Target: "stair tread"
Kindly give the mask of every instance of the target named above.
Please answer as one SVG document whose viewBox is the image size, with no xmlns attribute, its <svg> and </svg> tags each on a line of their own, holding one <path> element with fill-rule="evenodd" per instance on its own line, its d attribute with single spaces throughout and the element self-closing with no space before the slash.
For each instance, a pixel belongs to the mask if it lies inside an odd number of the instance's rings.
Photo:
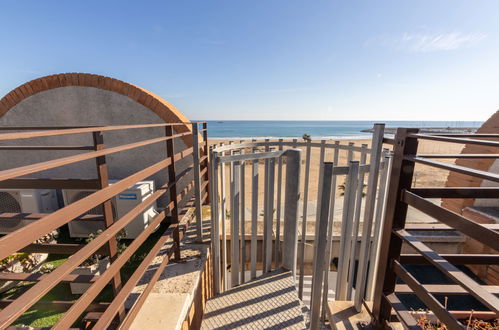
<svg viewBox="0 0 499 330">
<path fill-rule="evenodd" d="M 251 281 L 229 290 L 208 300 L 202 322 L 202 329 L 233 329 L 237 328 L 254 329 L 306 329 L 302 306 L 297 294 L 291 271 L 280 269 L 261 276 Z"/>
</svg>

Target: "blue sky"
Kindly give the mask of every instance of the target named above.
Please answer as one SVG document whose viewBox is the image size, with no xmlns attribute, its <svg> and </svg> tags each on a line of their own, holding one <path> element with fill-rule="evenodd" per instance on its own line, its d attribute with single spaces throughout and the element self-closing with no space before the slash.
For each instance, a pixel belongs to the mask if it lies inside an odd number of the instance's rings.
<svg viewBox="0 0 499 330">
<path fill-rule="evenodd" d="M 332 120 L 486 120 L 499 106 L 499 1 L 322 1 L 318 0 L 201 1 L 7 1 L 0 1 L 0 96 L 26 81 L 45 75 L 63 72 L 88 72 L 107 75 L 133 83 L 150 90 L 174 104 L 191 119 Z"/>
</svg>

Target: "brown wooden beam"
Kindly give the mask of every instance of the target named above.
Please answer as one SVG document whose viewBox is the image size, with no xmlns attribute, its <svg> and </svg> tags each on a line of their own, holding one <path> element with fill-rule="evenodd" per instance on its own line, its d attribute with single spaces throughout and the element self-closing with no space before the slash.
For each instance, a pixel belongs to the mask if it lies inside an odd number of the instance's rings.
<svg viewBox="0 0 499 330">
<path fill-rule="evenodd" d="M 2 272 L 0 275 L 0 280 L 3 281 L 39 281 L 48 275 L 47 274 L 35 273 L 12 273 Z M 100 276 L 93 275 L 69 274 L 62 279 L 61 282 L 86 283 L 92 283 L 96 281 Z"/>
<path fill-rule="evenodd" d="M 449 262 L 456 265 L 471 265 L 475 264 L 480 265 L 499 265 L 499 254 L 440 254 L 440 256 Z M 418 254 L 405 254 L 400 256 L 400 262 L 403 264 L 410 264 L 421 265 L 430 263 L 422 255 Z"/>
<path fill-rule="evenodd" d="M 436 219 L 441 222 L 454 228 L 465 235 L 477 240 L 489 247 L 499 252 L 499 232 L 491 230 L 480 224 L 433 203 L 407 190 L 402 190 L 402 200 L 409 205 Z"/>
<path fill-rule="evenodd" d="M 0 181 L 0 189 L 99 189 L 99 184 L 98 179 L 58 179 L 36 178 L 22 178 L 20 179 L 12 179 Z"/>
<path fill-rule="evenodd" d="M 423 187 L 421 188 L 413 188 L 409 191 L 421 197 L 426 198 L 498 198 L 499 194 L 499 188 L 495 187 L 454 187 L 432 188 L 427 188 Z"/>
</svg>

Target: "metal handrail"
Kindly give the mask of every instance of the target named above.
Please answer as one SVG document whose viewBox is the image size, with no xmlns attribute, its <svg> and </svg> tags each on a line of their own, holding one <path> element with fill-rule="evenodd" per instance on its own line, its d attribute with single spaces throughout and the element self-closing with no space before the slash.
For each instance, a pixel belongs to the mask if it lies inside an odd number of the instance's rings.
<svg viewBox="0 0 499 330">
<path fill-rule="evenodd" d="M 4 133 L 0 133 L 0 141 L 10 140 L 14 140 L 32 138 L 53 136 L 57 136 L 77 134 L 98 132 L 113 131 L 132 129 L 163 127 L 182 126 L 195 124 L 197 123 L 187 122 L 185 123 L 170 123 L 152 124 L 130 125 L 102 126 L 98 126 L 78 128 L 72 128 L 66 129 L 62 128 L 58 130 L 49 129 L 49 130 L 32 131 L 26 132 Z M 11 128 L 14 129 L 20 129 L 18 128 Z"/>
<path fill-rule="evenodd" d="M 478 283 L 453 264 L 467 264 L 496 265 L 499 259 L 499 254 L 438 254 L 407 231 L 415 226 L 405 226 L 407 207 L 411 206 L 439 221 L 439 225 L 426 225 L 426 230 L 448 230 L 455 230 L 478 241 L 486 247 L 499 251 L 499 234 L 497 226 L 478 223 L 432 202 L 426 198 L 497 198 L 499 189 L 495 187 L 434 187 L 412 188 L 412 179 L 416 163 L 463 174 L 471 177 L 499 182 L 497 174 L 464 166 L 435 161 L 428 158 L 445 158 L 464 159 L 481 158 L 498 159 L 499 154 L 468 154 L 456 155 L 450 154 L 418 155 L 418 139 L 453 143 L 472 144 L 491 147 L 499 147 L 499 142 L 479 139 L 499 137 L 497 134 L 436 135 L 418 134 L 417 129 L 398 128 L 394 141 L 394 163 L 391 175 L 387 209 L 382 237 L 382 249 L 377 276 L 373 308 L 374 321 L 379 326 L 383 326 L 389 321 L 391 308 L 395 309 L 400 321 L 409 327 L 415 323 L 414 317 L 398 299 L 400 285 L 396 285 L 396 278 L 400 277 L 415 295 L 425 303 L 430 310 L 450 329 L 460 329 L 465 326 L 458 321 L 456 315 L 468 318 L 471 313 L 490 316 L 499 313 L 499 299 L 485 286 Z M 448 285 L 437 290 L 429 290 L 429 285 L 423 285 L 414 278 L 402 264 L 431 264 L 459 286 Z M 446 309 L 434 296 L 435 294 L 450 295 L 459 294 L 472 296 L 482 303 L 490 311 L 479 311 L 455 313 Z M 416 250 L 416 255 L 401 255 L 402 242 Z"/>
<path fill-rule="evenodd" d="M 319 143 L 315 142 L 311 142 L 285 141 L 282 138 L 277 141 L 253 142 L 244 142 L 236 144 L 229 144 L 221 146 L 216 147 L 212 150 L 217 152 L 232 151 L 246 148 L 267 147 L 277 147 L 281 146 L 292 147 L 323 147 L 331 149 L 349 150 L 359 152 L 363 152 L 365 151 L 370 152 L 370 148 L 365 148 L 359 147 L 352 145 L 341 145 L 338 140 L 333 144 L 328 144 L 327 140 L 323 140 Z"/>
<path fill-rule="evenodd" d="M 199 206 L 209 198 L 208 185 L 208 144 L 206 123 L 187 123 L 105 126 L 52 129 L 37 131 L 0 134 L 0 140 L 13 140 L 38 137 L 59 136 L 70 134 L 93 133 L 95 146 L 3 146 L 3 150 L 66 150 L 94 150 L 89 152 L 0 171 L 0 183 L 13 188 L 20 186 L 81 189 L 97 189 L 93 193 L 52 213 L 27 216 L 37 220 L 5 236 L 0 238 L 0 260 L 20 251 L 53 251 L 65 254 L 72 254 L 70 258 L 53 271 L 35 279 L 37 283 L 16 299 L 9 301 L 0 301 L 2 308 L 0 312 L 0 327 L 7 327 L 32 306 L 39 304 L 39 300 L 52 288 L 62 281 L 83 281 L 80 277 L 71 276 L 71 272 L 87 258 L 97 251 L 109 256 L 112 262 L 110 267 L 98 277 L 83 278 L 84 282 L 92 284 L 86 293 L 74 302 L 52 302 L 57 305 L 67 309 L 67 313 L 56 323 L 55 328 L 68 328 L 78 319 L 82 312 L 95 307 L 92 301 L 111 280 L 116 299 L 108 305 L 99 305 L 98 309 L 104 311 L 105 317 L 102 322 L 113 320 L 118 313 L 120 322 L 131 323 L 137 314 L 138 303 L 127 314 L 124 309 L 124 303 L 134 286 L 145 273 L 150 261 L 154 259 L 167 240 L 173 240 L 173 244 L 163 259 L 163 270 L 173 254 L 180 259 L 180 240 L 189 222 L 180 225 L 178 204 L 189 199 L 195 187 L 198 191 L 195 198 L 200 200 Z M 77 218 L 87 222 L 87 216 L 77 217 L 100 204 L 104 205 L 104 214 L 99 216 L 105 224 L 105 230 L 88 244 L 62 244 L 57 249 L 58 243 L 49 249 L 42 244 L 31 244 L 40 237 Z M 105 155 L 133 150 L 166 141 L 165 155 L 163 159 L 109 185 Z M 110 205 L 110 199 L 134 184 L 166 168 L 170 171 L 166 184 L 160 187 L 117 221 L 113 221 Z M 119 256 L 114 246 L 118 232 L 169 191 L 171 200 L 151 222 Z M 57 179 L 13 178 L 91 159 L 96 159 L 98 179 Z M 174 223 L 164 232 L 162 237 L 141 263 L 125 286 L 121 287 L 120 270 L 125 263 L 158 226 L 166 220 L 168 214 Z M 107 148 L 103 144 L 102 132 L 152 127 L 165 127 L 165 136 Z M 174 139 L 189 136 L 197 143 L 195 147 L 186 147 L 174 154 Z M 174 134 L 172 126 L 191 124 L 194 132 L 202 124 L 202 141 L 190 131 Z M 195 153 L 198 157 L 189 166 L 177 174 L 175 164 L 181 160 L 194 158 Z M 2 278 L 18 281 L 34 278 L 30 273 L 12 275 L 2 274 Z M 198 174 L 199 180 L 187 182 L 182 190 L 176 190 L 179 182 L 190 176 L 194 171 Z M 138 301 L 143 303 L 151 289 L 141 294 Z M 153 287 L 161 270 L 149 284 Z M 201 222 L 200 215 L 196 220 Z"/>
</svg>

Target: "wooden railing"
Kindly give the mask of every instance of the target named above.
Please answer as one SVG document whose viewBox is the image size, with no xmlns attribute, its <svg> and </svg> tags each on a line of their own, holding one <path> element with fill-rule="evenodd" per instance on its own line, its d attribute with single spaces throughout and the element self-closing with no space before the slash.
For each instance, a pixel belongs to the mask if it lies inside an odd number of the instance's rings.
<svg viewBox="0 0 499 330">
<path fill-rule="evenodd" d="M 47 274 L 0 272 L 0 279 L 8 281 L 36 281 L 33 285 L 15 299 L 0 299 L 0 328 L 5 328 L 12 324 L 31 307 L 49 303 L 51 309 L 65 312 L 53 327 L 61 330 L 78 325 L 78 320 L 88 312 L 97 312 L 95 328 L 110 327 L 129 328 L 141 307 L 173 255 L 175 259 L 180 259 L 180 242 L 191 219 L 182 219 L 187 209 L 196 206 L 197 240 L 202 242 L 201 206 L 209 202 L 208 181 L 208 144 L 206 123 L 190 123 L 183 123 L 85 127 L 3 127 L 2 130 L 16 130 L 0 134 L 0 141 L 17 145 L 1 145 L 0 150 L 25 150 L 25 160 L 29 162 L 31 151 L 70 150 L 84 152 L 0 171 L 0 188 L 61 189 L 91 189 L 96 191 L 87 196 L 48 214 L 0 214 L 0 222 L 15 218 L 27 218 L 35 221 L 0 238 L 0 261 L 19 252 L 56 253 L 70 256 L 67 260 Z M 159 161 L 109 185 L 109 172 L 106 156 L 127 152 L 135 153 L 137 159 L 141 158 L 140 150 L 159 143 L 165 143 L 164 155 Z M 75 220 L 81 221 L 102 221 L 106 228 L 94 239 L 85 244 L 78 243 L 48 244 L 35 243 L 39 238 Z M 168 171 L 166 181 L 119 219 L 113 214 L 111 199 L 129 187 L 164 170 Z M 122 251 L 118 251 L 117 236 L 131 221 L 148 209 L 161 197 L 166 197 L 170 200 L 150 221 L 147 227 Z M 24 177 L 46 170 L 94 159 L 96 166 L 96 179 L 45 179 Z M 136 142 L 110 147 L 105 146 L 103 133 L 113 131 L 128 132 L 133 135 L 138 129 L 147 130 L 152 128 L 164 128 L 164 135 Z M 47 293 L 62 282 L 90 283 L 88 290 L 76 300 L 60 301 L 41 300 Z M 94 145 L 18 145 L 25 139 L 34 139 L 46 137 L 59 138 L 64 142 L 64 136 L 76 134 L 92 134 Z M 102 274 L 91 276 L 73 275 L 73 270 L 95 253 L 107 254 L 111 264 Z M 161 232 L 158 238 L 125 283 L 121 277 L 123 267 L 158 227 Z M 153 271 L 153 275 L 130 309 L 125 309 L 125 302 L 154 259 L 168 246 L 166 255 L 162 253 L 162 262 Z M 113 299 L 109 302 L 94 302 L 109 283 L 113 289 Z M 102 204 L 103 215 L 83 215 L 88 211 Z M 175 169 L 178 162 L 188 163 L 184 170 Z"/>
<path fill-rule="evenodd" d="M 479 283 L 463 272 L 457 265 L 499 265 L 499 234 L 497 225 L 483 225 L 432 202 L 427 198 L 499 198 L 499 189 L 492 187 L 454 187 L 450 188 L 436 187 L 413 188 L 412 184 L 415 165 L 420 164 L 463 174 L 472 178 L 481 178 L 495 183 L 499 182 L 499 174 L 435 160 L 436 159 L 469 159 L 498 158 L 499 154 L 465 154 L 423 155 L 417 153 L 419 139 L 462 144 L 472 144 L 499 148 L 499 142 L 491 140 L 499 138 L 498 134 L 444 135 L 435 135 L 419 134 L 417 129 L 399 128 L 394 139 L 385 139 L 384 143 L 392 143 L 394 147 L 394 156 L 387 199 L 386 214 L 381 241 L 380 262 L 377 275 L 373 306 L 373 313 L 377 327 L 389 327 L 391 309 L 395 310 L 399 320 L 408 328 L 419 328 L 417 315 L 401 302 L 400 294 L 415 294 L 434 316 L 449 329 L 463 329 L 466 325 L 458 319 L 477 317 L 497 318 L 499 314 L 499 301 L 493 288 Z M 407 210 L 410 206 L 430 216 L 441 223 L 435 229 L 444 230 L 452 229 L 480 242 L 497 253 L 494 254 L 466 254 L 450 255 L 438 254 L 411 234 L 406 222 Z M 431 264 L 455 284 L 438 286 L 427 283 L 423 284 L 410 273 L 406 265 L 412 264 Z M 482 311 L 454 311 L 446 308 L 443 298 L 455 295 L 467 295 L 473 297 L 484 306 Z M 417 254 L 401 255 L 401 248 L 403 243 L 407 244 L 415 250 Z M 406 284 L 397 284 L 397 278 Z"/>
</svg>

